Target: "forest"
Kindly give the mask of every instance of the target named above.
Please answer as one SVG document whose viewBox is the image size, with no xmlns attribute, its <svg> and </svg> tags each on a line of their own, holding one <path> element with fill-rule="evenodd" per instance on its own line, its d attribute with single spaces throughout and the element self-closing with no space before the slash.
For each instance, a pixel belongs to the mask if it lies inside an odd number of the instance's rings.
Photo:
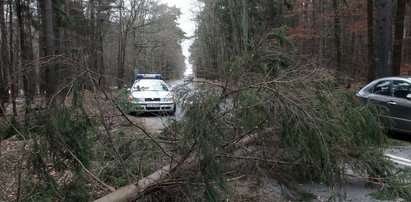
<svg viewBox="0 0 411 202">
<path fill-rule="evenodd" d="M 135 71 L 150 73 L 162 73 L 165 77 L 175 78 L 184 72 L 184 60 L 179 42 L 184 38 L 184 34 L 175 21 L 179 16 L 179 10 L 154 1 L 69 1 L 65 0 L 53 1 L 36 1 L 28 0 L 8 1 L 2 0 L 0 6 L 1 42 L 2 46 L 1 73 L 1 82 L 9 85 L 2 85 L 2 108 L 7 101 L 13 103 L 13 110 L 16 115 L 16 99 L 21 89 L 24 93 L 26 106 L 47 104 L 55 94 L 69 86 L 73 81 L 86 74 L 91 78 L 90 82 L 100 82 L 107 86 L 116 86 L 120 88 L 133 81 Z M 47 97 L 48 101 L 37 103 L 33 100 L 38 95 Z M 85 84 L 85 88 L 92 88 L 91 84 Z"/>
<path fill-rule="evenodd" d="M 375 190 L 359 200 L 411 200 L 411 170 L 399 167 L 384 155 L 386 149 L 410 144 L 391 139 L 379 116 L 387 111 L 373 104 L 360 102 L 355 95 L 360 87 L 377 78 L 389 76 L 405 76 L 411 74 L 411 0 L 193 0 L 192 19 L 196 26 L 194 36 L 188 36 L 179 23 L 182 9 L 155 0 L 0 0 L 0 201 L 332 201 L 357 200 L 346 194 L 340 185 L 354 179 Z M 137 73 L 161 74 L 166 81 L 177 84 L 172 86 L 178 110 L 175 116 L 131 114 L 127 95 Z M 307 182 L 326 186 L 333 193 L 325 198 L 302 188 Z M 187 67 L 187 58 L 192 65 L 195 79 L 191 82 L 181 80 Z M 183 55 L 183 40 L 193 40 L 189 58 Z"/>
<path fill-rule="evenodd" d="M 293 59 L 302 61 L 313 60 L 327 68 L 336 70 L 358 81 L 364 80 L 368 81 L 385 76 L 402 75 L 409 75 L 410 67 L 410 31 L 410 2 L 405 0 L 391 1 L 368 0 L 352 1 L 342 1 L 338 0 L 322 1 L 288 0 L 282 1 L 204 1 L 204 9 L 198 16 L 197 40 L 192 48 L 193 55 L 192 60 L 196 70 L 197 74 L 209 78 L 217 78 L 226 69 L 224 61 L 229 61 L 240 55 L 247 54 L 270 30 L 274 29 L 282 34 L 284 38 L 293 42 L 293 51 L 286 54 L 294 55 Z"/>
</svg>

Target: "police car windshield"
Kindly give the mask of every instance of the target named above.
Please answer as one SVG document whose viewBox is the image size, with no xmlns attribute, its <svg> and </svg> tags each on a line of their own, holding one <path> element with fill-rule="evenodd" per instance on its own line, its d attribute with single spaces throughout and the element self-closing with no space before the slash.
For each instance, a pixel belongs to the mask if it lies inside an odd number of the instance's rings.
<svg viewBox="0 0 411 202">
<path fill-rule="evenodd" d="M 169 91 L 167 84 L 161 80 L 152 80 L 146 79 L 148 80 L 143 79 L 142 80 L 136 81 L 133 86 L 132 89 L 134 91 Z"/>
</svg>

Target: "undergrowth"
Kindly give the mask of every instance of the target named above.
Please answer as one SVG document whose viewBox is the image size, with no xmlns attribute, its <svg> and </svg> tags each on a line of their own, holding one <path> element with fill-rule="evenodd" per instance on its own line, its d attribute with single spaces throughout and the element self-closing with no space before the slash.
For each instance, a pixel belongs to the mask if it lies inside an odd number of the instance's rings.
<svg viewBox="0 0 411 202">
<path fill-rule="evenodd" d="M 93 157 L 92 147 L 94 140 L 90 134 L 95 133 L 95 128 L 96 122 L 90 119 L 83 106 L 83 96 L 79 88 L 74 88 L 72 101 L 67 105 L 59 105 L 55 104 L 51 105 L 47 108 L 33 109 L 27 109 L 24 119 L 24 124 L 16 124 L 12 126 L 12 132 L 18 134 L 17 138 L 26 140 L 24 145 L 30 145 L 26 148 L 22 148 L 29 154 L 22 154 L 22 159 L 27 155 L 28 162 L 24 164 L 26 167 L 16 171 L 18 175 L 31 176 L 21 181 L 21 191 L 17 194 L 25 200 L 40 201 L 54 201 L 58 200 L 71 201 L 90 201 L 90 196 L 86 182 L 88 180 L 82 175 L 83 168 L 88 168 Z M 29 172 L 25 172 L 26 168 Z"/>
</svg>

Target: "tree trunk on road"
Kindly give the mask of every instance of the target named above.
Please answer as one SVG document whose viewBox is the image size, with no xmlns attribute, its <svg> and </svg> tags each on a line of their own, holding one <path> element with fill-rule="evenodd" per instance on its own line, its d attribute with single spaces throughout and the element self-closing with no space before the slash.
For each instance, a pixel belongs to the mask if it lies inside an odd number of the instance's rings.
<svg viewBox="0 0 411 202">
<path fill-rule="evenodd" d="M 170 177 L 172 173 L 178 169 L 179 171 L 183 170 L 187 170 L 192 168 L 197 165 L 202 161 L 203 157 L 198 155 L 194 152 L 185 157 L 182 157 L 182 160 L 180 160 L 180 164 L 171 164 L 164 166 L 160 169 L 148 176 L 141 179 L 137 182 L 123 187 L 99 199 L 95 200 L 95 202 L 122 202 L 133 201 L 144 191 L 151 186 L 160 183 Z M 228 143 L 224 147 L 232 146 L 238 148 L 246 145 L 254 141 L 259 138 L 262 133 L 258 133 L 258 132 L 247 135 L 241 139 L 233 140 Z M 266 130 L 270 132 L 274 132 L 271 128 Z"/>
</svg>

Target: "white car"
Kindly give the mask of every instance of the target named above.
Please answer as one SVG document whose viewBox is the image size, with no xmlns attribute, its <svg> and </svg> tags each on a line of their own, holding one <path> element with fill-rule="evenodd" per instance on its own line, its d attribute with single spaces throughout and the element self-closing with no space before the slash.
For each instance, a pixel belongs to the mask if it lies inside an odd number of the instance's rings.
<svg viewBox="0 0 411 202">
<path fill-rule="evenodd" d="M 167 83 L 160 79 L 158 79 L 162 77 L 155 75 L 156 76 L 146 75 L 137 75 L 137 79 L 129 90 L 129 96 L 127 100 L 132 104 L 132 112 L 142 112 L 140 113 L 149 112 L 165 112 L 172 115 L 176 112 L 176 106 L 175 99 L 171 91 L 171 87 Z"/>
</svg>

